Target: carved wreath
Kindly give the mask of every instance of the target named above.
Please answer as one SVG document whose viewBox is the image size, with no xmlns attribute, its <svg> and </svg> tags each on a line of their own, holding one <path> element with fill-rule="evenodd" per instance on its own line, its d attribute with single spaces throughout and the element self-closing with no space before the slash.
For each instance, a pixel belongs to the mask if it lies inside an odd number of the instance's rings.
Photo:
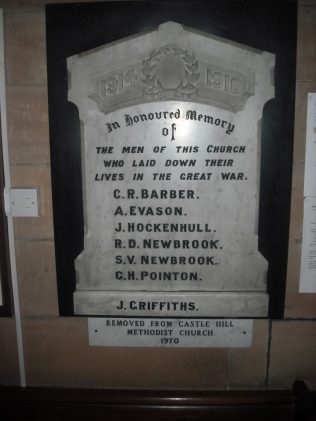
<svg viewBox="0 0 316 421">
<path fill-rule="evenodd" d="M 143 61 L 142 74 L 144 78 L 143 81 L 145 85 L 144 91 L 148 94 L 157 94 L 163 95 L 163 93 L 172 92 L 190 95 L 197 91 L 196 84 L 200 77 L 200 73 L 198 73 L 198 62 L 195 58 L 195 53 L 189 54 L 188 51 L 175 47 L 168 46 L 153 50 L 148 59 Z M 183 61 L 185 68 L 184 76 L 179 85 L 174 89 L 165 89 L 162 85 L 157 76 L 155 70 L 159 64 L 161 57 L 172 53 L 175 57 L 179 57 Z"/>
</svg>

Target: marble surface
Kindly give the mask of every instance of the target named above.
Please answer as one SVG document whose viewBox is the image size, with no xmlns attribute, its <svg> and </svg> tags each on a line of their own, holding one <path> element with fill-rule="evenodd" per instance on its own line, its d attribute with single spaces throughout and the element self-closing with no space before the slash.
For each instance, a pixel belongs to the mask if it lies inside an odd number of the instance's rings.
<svg viewBox="0 0 316 421">
<path fill-rule="evenodd" d="M 79 314 L 92 315 L 96 316 L 106 314 L 110 316 L 154 316 L 161 317 L 165 316 L 190 317 L 232 317 L 236 314 L 240 317 L 264 317 L 266 311 L 268 296 L 264 293 L 244 292 L 246 293 L 220 292 L 205 293 L 195 292 L 172 292 L 156 291 L 152 292 L 116 291 L 75 291 L 75 311 Z"/>
<path fill-rule="evenodd" d="M 154 302 L 162 294 L 166 302 L 187 299 L 187 293 L 193 297 L 201 317 L 262 317 L 267 315 L 266 275 L 268 263 L 258 250 L 257 226 L 258 222 L 260 158 L 260 124 L 263 106 L 274 95 L 273 80 L 274 55 L 258 51 L 169 22 L 152 31 L 69 58 L 69 100 L 77 105 L 82 123 L 82 155 L 85 228 L 84 249 L 76 259 L 77 285 L 74 296 L 75 313 L 97 315 L 127 315 L 115 304 L 122 297 L 129 302 L 135 294 L 147 302 Z M 127 309 L 134 315 L 156 315 L 157 308 L 149 311 Z M 190 316 L 190 310 L 173 313 L 165 308 L 157 314 Z"/>
<path fill-rule="evenodd" d="M 175 319 L 143 318 L 95 318 L 88 318 L 89 342 L 89 346 L 150 347 L 186 347 L 203 348 L 207 347 L 218 348 L 243 348 L 250 347 L 252 343 L 253 321 L 249 319 L 244 320 L 240 319 L 183 319 L 179 318 Z"/>
</svg>

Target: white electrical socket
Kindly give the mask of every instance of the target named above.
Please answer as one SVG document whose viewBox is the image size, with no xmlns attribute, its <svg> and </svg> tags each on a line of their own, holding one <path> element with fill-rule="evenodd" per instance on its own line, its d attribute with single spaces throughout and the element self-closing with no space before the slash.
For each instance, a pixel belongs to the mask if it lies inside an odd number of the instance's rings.
<svg viewBox="0 0 316 421">
<path fill-rule="evenodd" d="M 7 211 L 7 215 L 14 217 L 39 217 L 39 194 L 37 188 L 9 188 L 11 189 L 6 189 L 5 196 L 7 196 L 7 205 L 6 207 Z"/>
</svg>

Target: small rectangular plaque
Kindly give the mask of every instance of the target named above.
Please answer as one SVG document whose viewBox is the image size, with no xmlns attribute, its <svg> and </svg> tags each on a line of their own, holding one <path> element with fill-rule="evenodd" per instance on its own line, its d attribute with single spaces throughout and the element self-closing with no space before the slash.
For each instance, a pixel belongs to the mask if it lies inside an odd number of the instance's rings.
<svg viewBox="0 0 316 421">
<path fill-rule="evenodd" d="M 226 347 L 231 348 L 250 347 L 252 344 L 252 334 L 253 320 L 249 319 L 176 319 L 154 318 L 88 318 L 89 342 L 89 346 L 150 347 L 156 347 L 215 348 Z"/>
<path fill-rule="evenodd" d="M 307 197 L 304 198 L 304 208 L 303 231 L 302 246 L 301 265 L 300 280 L 299 293 L 316 293 L 316 197 Z"/>
</svg>

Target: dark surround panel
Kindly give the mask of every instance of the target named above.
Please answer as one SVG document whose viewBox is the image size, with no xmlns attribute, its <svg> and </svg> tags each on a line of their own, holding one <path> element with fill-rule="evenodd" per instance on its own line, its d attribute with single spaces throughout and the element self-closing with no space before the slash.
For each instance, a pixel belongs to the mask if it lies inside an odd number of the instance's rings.
<svg viewBox="0 0 316 421">
<path fill-rule="evenodd" d="M 10 265 L 9 242 L 8 233 L 7 218 L 5 213 L 4 198 L 3 193 L 5 185 L 4 174 L 3 161 L 2 146 L 1 125 L 0 127 L 0 189 L 1 193 L 0 202 L 0 281 L 0 287 L 2 291 L 2 305 L 0 305 L 0 316 L 7 317 L 12 315 L 13 311 L 13 306 L 11 292 L 11 280 Z"/>
<path fill-rule="evenodd" d="M 75 286 L 74 260 L 83 248 L 83 221 L 80 140 L 80 123 L 76 107 L 67 101 L 68 80 L 66 58 L 70 56 L 131 35 L 151 29 L 168 20 L 263 50 L 276 54 L 275 83 L 275 99 L 266 104 L 263 115 L 262 128 L 260 205 L 259 214 L 259 249 L 269 262 L 268 289 L 270 297 L 269 318 L 283 318 L 287 257 L 291 186 L 296 54 L 296 25 L 297 5 L 295 1 L 196 1 L 145 1 L 90 3 L 51 5 L 46 6 L 48 79 L 52 179 L 56 257 L 60 316 L 73 316 L 73 293 Z"/>
</svg>

